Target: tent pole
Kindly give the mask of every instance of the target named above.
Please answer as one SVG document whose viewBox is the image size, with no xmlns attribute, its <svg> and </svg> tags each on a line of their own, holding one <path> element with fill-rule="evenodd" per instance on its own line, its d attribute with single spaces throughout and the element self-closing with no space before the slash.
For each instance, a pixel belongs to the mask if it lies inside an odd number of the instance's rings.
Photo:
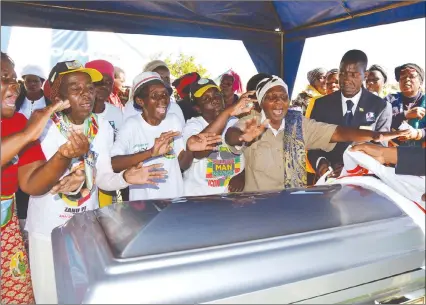
<svg viewBox="0 0 426 305">
<path fill-rule="evenodd" d="M 281 52 L 280 65 L 280 75 L 283 80 L 284 78 L 284 34 L 281 30 L 280 35 L 280 48 Z"/>
</svg>

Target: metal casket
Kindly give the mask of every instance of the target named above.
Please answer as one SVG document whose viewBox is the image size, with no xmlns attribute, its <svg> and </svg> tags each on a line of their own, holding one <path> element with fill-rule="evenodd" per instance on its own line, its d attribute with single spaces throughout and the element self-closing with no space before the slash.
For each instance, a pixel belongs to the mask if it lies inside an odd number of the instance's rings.
<svg viewBox="0 0 426 305">
<path fill-rule="evenodd" d="M 331 186 L 288 190 L 280 192 L 236 194 L 161 200 L 139 201 L 113 205 L 105 208 L 76 215 L 63 226 L 56 228 L 52 233 L 53 250 L 59 303 L 114 303 L 118 304 L 179 303 L 271 303 L 366 303 L 396 295 L 425 294 L 425 270 L 421 269 L 425 260 L 425 245 L 424 234 L 402 210 L 386 197 L 361 187 L 335 185 Z"/>
</svg>

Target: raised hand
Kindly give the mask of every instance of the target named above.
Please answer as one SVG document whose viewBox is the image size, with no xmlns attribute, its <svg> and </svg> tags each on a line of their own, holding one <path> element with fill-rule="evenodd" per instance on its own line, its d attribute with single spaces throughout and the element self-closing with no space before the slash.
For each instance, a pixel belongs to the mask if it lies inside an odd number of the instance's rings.
<svg viewBox="0 0 426 305">
<path fill-rule="evenodd" d="M 378 142 L 387 142 L 393 139 L 398 138 L 411 138 L 413 131 L 413 129 L 408 129 L 406 130 L 400 130 L 389 132 L 375 132 L 373 137 L 373 141 Z"/>
<path fill-rule="evenodd" d="M 70 159 L 79 157 L 84 155 L 88 152 L 89 148 L 89 143 L 88 139 L 83 133 L 79 132 L 71 131 L 67 142 L 59 147 L 58 151 L 63 157 L 68 158 Z"/>
<path fill-rule="evenodd" d="M 241 96 L 236 104 L 232 106 L 231 111 L 231 116 L 238 116 L 241 114 L 249 113 L 253 108 L 255 103 L 257 102 L 257 99 L 251 96 L 255 95 L 255 91 L 248 91 Z"/>
<path fill-rule="evenodd" d="M 64 177 L 52 188 L 50 192 L 51 194 L 66 193 L 73 192 L 77 190 L 85 180 L 85 174 L 83 170 L 78 170 Z"/>
<path fill-rule="evenodd" d="M 154 164 L 149 166 L 145 166 L 141 163 L 136 166 L 132 167 L 124 172 L 123 176 L 127 183 L 135 185 L 141 185 L 145 184 L 158 185 L 158 180 L 166 179 L 167 171 L 165 170 L 161 170 L 164 164 Z"/>
<path fill-rule="evenodd" d="M 264 132 L 267 127 L 269 123 L 269 121 L 267 118 L 263 123 L 259 124 L 258 125 L 256 118 L 253 118 L 246 121 L 244 129 L 242 131 L 243 133 L 239 138 L 240 141 L 249 143 L 259 136 Z"/>
<path fill-rule="evenodd" d="M 405 117 L 408 119 L 423 119 L 424 115 L 425 117 L 426 112 L 425 108 L 421 107 L 415 107 L 409 110 L 405 113 Z"/>
<path fill-rule="evenodd" d="M 173 142 L 174 138 L 180 135 L 180 132 L 176 132 L 170 131 L 169 132 L 165 132 L 161 134 L 159 138 L 156 138 L 153 146 L 151 150 L 152 157 L 155 157 L 163 155 L 167 153 L 172 149 L 171 144 Z"/>
<path fill-rule="evenodd" d="M 28 138 L 32 141 L 37 140 L 41 135 L 48 121 L 53 113 L 60 111 L 70 107 L 69 100 L 65 101 L 60 101 L 49 105 L 43 109 L 35 110 L 31 115 L 24 130 L 24 132 Z"/>
<path fill-rule="evenodd" d="M 199 133 L 201 134 L 191 136 L 187 141 L 187 150 L 194 152 L 206 151 L 215 150 L 217 146 L 217 144 L 221 142 L 223 138 L 219 135 L 214 134 L 216 133 Z"/>
</svg>

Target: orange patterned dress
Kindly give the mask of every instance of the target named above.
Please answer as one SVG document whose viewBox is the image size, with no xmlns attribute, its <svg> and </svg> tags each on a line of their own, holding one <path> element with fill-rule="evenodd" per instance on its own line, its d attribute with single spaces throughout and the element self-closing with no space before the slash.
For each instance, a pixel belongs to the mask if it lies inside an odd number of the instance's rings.
<svg viewBox="0 0 426 305">
<path fill-rule="evenodd" d="M 1 292 L 1 304 L 35 304 L 33 293 L 28 259 L 22 235 L 20 231 L 19 222 L 16 213 L 14 196 L 2 197 L 1 204 Z"/>
</svg>

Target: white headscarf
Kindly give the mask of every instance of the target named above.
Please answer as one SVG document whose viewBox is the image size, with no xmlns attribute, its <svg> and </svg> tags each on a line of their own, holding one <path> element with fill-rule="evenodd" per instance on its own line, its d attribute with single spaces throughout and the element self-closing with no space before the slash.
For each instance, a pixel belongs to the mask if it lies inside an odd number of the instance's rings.
<svg viewBox="0 0 426 305">
<path fill-rule="evenodd" d="M 274 87 L 279 86 L 283 87 L 286 91 L 288 94 L 288 87 L 286 83 L 279 77 L 274 75 L 272 75 L 272 77 L 265 78 L 259 82 L 256 88 L 256 94 L 259 105 L 261 105 L 262 102 L 265 95 L 268 90 Z"/>
</svg>

